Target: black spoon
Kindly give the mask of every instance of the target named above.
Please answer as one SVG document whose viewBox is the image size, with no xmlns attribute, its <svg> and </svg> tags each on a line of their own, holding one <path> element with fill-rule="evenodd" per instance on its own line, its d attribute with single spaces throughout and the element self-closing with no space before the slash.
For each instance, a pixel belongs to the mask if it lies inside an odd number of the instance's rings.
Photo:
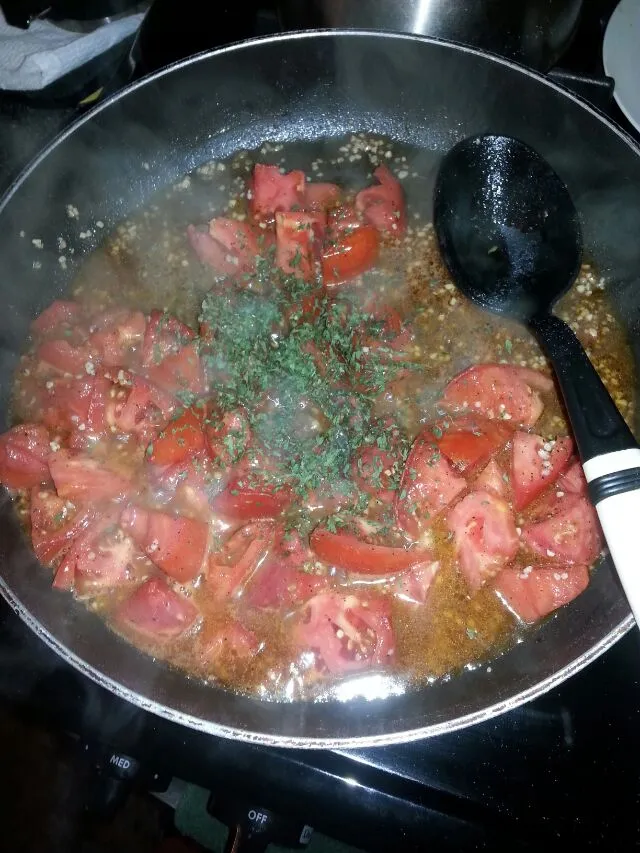
<svg viewBox="0 0 640 853">
<path fill-rule="evenodd" d="M 535 334 L 553 367 L 565 402 L 587 481 L 615 564 L 635 616 L 640 624 L 640 547 L 635 528 L 640 528 L 640 448 L 571 328 L 551 312 L 556 301 L 572 286 L 578 273 L 582 254 L 582 237 L 578 216 L 566 186 L 545 160 L 532 149 L 516 139 L 492 134 L 468 138 L 451 149 L 442 161 L 436 181 L 434 200 L 434 225 L 443 258 L 457 286 L 470 299 L 490 311 L 520 320 Z"/>
</svg>

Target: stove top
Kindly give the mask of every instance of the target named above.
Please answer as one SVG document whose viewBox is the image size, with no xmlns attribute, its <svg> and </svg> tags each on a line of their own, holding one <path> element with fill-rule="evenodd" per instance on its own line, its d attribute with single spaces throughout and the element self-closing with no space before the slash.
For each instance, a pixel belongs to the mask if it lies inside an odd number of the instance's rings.
<svg viewBox="0 0 640 853">
<path fill-rule="evenodd" d="M 259 834 L 278 814 L 304 820 L 294 840 L 305 842 L 306 824 L 368 851 L 410 850 L 466 851 L 555 849 L 575 841 L 588 849 L 632 849 L 640 838 L 640 780 L 636 760 L 640 745 L 640 636 L 635 629 L 591 666 L 545 696 L 496 719 L 459 732 L 411 744 L 374 749 L 335 751 L 280 750 L 223 740 L 178 726 L 125 703 L 79 674 L 33 636 L 4 602 L 0 602 L 0 700 L 20 709 L 20 713 L 69 734 L 96 769 L 96 795 L 103 808 L 115 807 L 134 779 L 151 791 L 163 792 L 174 776 L 212 791 L 211 811 L 229 822 L 243 822 Z M 0 183 L 6 185 L 33 153 L 75 117 L 75 108 L 0 95 Z M 616 3 L 589 0 L 590 10 L 562 66 L 550 75 L 591 101 L 630 131 L 612 99 L 612 82 L 604 77 L 599 57 L 604 21 Z M 271 19 L 266 12 L 257 27 L 264 33 Z"/>
</svg>

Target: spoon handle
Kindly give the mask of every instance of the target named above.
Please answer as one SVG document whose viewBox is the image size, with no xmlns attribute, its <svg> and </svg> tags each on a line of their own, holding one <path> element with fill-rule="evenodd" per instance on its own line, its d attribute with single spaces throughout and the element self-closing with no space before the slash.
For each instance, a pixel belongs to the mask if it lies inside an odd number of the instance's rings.
<svg viewBox="0 0 640 853">
<path fill-rule="evenodd" d="M 564 399 L 576 442 L 583 464 L 605 454 L 617 453 L 638 448 L 638 444 L 576 336 L 566 323 L 554 315 L 546 314 L 532 318 L 530 327 L 545 351 L 553 367 Z M 610 473 L 601 469 L 600 474 Z M 619 470 L 615 465 L 611 470 Z"/>
<path fill-rule="evenodd" d="M 531 320 L 530 326 L 553 365 L 571 422 L 592 500 L 596 508 L 612 559 L 636 620 L 640 626 L 640 558 L 638 554 L 638 525 L 640 521 L 640 448 L 574 333 L 566 323 L 551 314 Z"/>
</svg>

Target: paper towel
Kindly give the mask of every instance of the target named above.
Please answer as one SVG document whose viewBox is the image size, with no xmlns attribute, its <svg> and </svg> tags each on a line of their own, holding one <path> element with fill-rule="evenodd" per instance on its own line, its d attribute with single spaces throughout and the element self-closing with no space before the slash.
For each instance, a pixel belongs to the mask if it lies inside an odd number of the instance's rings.
<svg viewBox="0 0 640 853">
<path fill-rule="evenodd" d="M 40 90 L 57 79 L 103 53 L 136 31 L 144 18 L 144 13 L 131 15 L 105 24 L 90 33 L 70 32 L 46 20 L 34 20 L 27 31 L 8 25 L 4 16 L 0 10 L 0 89 L 26 91 Z"/>
</svg>

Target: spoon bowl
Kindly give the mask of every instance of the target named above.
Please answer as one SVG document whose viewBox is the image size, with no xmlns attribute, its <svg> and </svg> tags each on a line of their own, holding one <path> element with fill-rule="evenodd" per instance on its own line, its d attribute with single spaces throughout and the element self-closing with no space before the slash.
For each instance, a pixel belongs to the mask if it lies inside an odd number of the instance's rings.
<svg viewBox="0 0 640 853">
<path fill-rule="evenodd" d="M 571 286 L 579 272 L 582 254 L 582 233 L 577 213 L 566 186 L 547 162 L 532 149 L 518 140 L 503 136 L 487 135 L 468 138 L 450 150 L 442 162 L 434 194 L 434 224 L 444 259 L 457 285 L 468 297 L 488 310 L 527 321 L 538 314 L 545 313 Z"/>
</svg>

